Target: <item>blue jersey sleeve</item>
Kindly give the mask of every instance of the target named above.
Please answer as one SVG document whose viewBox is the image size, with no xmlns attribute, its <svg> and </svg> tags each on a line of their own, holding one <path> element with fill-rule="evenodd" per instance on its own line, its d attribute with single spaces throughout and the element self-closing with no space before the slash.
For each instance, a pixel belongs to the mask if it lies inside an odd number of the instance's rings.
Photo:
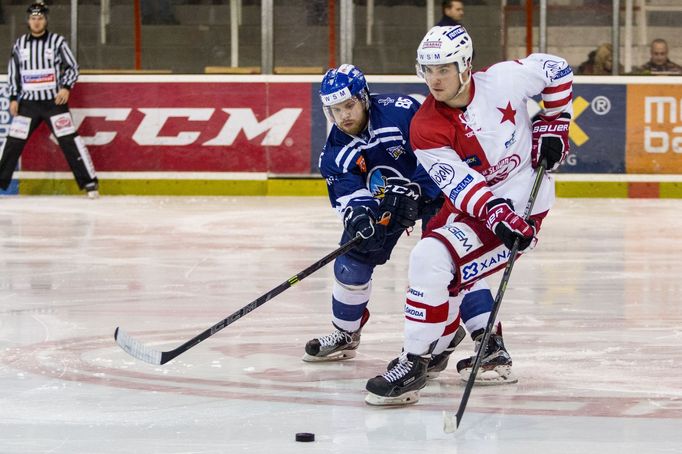
<svg viewBox="0 0 682 454">
<path fill-rule="evenodd" d="M 436 184 L 421 164 L 418 164 L 412 177 L 412 181 L 418 183 L 421 189 L 421 193 L 423 197 L 430 200 L 434 200 L 438 198 L 441 194 L 441 190 Z"/>
<path fill-rule="evenodd" d="M 410 123 L 420 106 L 420 103 L 415 99 L 409 96 L 400 94 L 391 93 L 372 96 L 373 107 L 381 110 L 382 116 L 401 130 L 408 143 L 410 143 L 409 138 Z"/>
<path fill-rule="evenodd" d="M 365 183 L 366 171 L 363 155 L 357 147 L 358 141 L 342 134 L 334 127 L 331 132 L 320 158 L 320 171 L 326 182 L 331 205 L 340 213 L 348 206 L 364 205 L 374 209 L 378 206 L 378 202 L 367 188 Z"/>
</svg>

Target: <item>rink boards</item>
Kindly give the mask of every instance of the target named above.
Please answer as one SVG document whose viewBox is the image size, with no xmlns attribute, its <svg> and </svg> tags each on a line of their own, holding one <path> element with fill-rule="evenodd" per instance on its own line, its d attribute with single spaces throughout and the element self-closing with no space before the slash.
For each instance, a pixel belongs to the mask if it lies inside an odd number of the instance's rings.
<svg viewBox="0 0 682 454">
<path fill-rule="evenodd" d="M 70 102 L 74 122 L 89 149 L 100 179 L 102 194 L 255 195 L 324 195 L 326 190 L 316 165 L 326 137 L 327 126 L 317 95 L 319 76 L 214 76 L 130 75 L 126 76 L 83 76 L 73 93 Z M 570 136 L 572 149 L 558 179 L 557 191 L 560 196 L 634 197 L 682 197 L 682 77 L 577 77 L 574 86 L 574 114 Z M 45 126 L 41 126 L 30 140 L 22 156 L 20 168 L 8 193 L 31 194 L 52 194 L 75 193 L 77 189 L 61 151 Z M 381 93 L 407 93 L 422 99 L 427 93 L 426 85 L 414 76 L 369 76 L 371 91 Z M 5 140 L 9 127 L 7 91 L 3 86 L 0 96 L 0 142 Z M 531 101 L 527 107 L 532 115 L 540 108 L 536 101 Z"/>
</svg>

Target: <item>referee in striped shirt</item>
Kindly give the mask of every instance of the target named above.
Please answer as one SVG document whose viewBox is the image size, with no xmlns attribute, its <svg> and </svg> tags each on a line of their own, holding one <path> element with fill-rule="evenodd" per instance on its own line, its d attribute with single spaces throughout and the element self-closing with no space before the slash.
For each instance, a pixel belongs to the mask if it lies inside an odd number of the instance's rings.
<svg viewBox="0 0 682 454">
<path fill-rule="evenodd" d="M 8 189 L 19 158 L 28 139 L 42 121 L 45 121 L 56 138 L 66 158 L 80 189 L 86 191 L 89 198 L 98 198 L 98 181 L 90 155 L 82 139 L 77 133 L 67 104 L 71 90 L 79 75 L 77 63 L 63 36 L 47 31 L 48 8 L 42 3 L 32 3 L 27 10 L 29 33 L 20 37 L 14 45 L 8 67 L 8 84 L 10 96 L 10 113 L 13 118 L 5 145 L 0 150 L 0 188 Z"/>
</svg>

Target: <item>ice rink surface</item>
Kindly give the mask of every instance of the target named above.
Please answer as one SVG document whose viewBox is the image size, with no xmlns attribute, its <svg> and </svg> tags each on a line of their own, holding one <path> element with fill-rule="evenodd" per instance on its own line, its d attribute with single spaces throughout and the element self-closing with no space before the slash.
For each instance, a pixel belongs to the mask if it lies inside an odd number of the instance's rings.
<svg viewBox="0 0 682 454">
<path fill-rule="evenodd" d="M 469 337 L 452 356 L 450 368 L 422 391 L 420 403 L 408 408 L 371 408 L 363 402 L 365 381 L 381 372 L 402 346 L 402 315 L 408 255 L 419 233 L 403 238 L 390 263 L 376 270 L 370 318 L 356 359 L 334 364 L 310 364 L 300 361 L 306 340 L 330 332 L 331 265 L 323 269 L 164 366 L 153 366 L 132 359 L 113 342 L 114 329 L 119 325 L 140 340 L 162 350 L 171 350 L 336 249 L 341 224 L 324 198 L 225 198 L 104 197 L 95 201 L 77 197 L 0 197 L 0 454 L 53 453 L 265 453 L 410 453 L 526 454 L 531 453 L 682 453 L 682 200 L 560 199 L 544 224 L 537 249 L 516 263 L 500 314 L 519 384 L 474 389 L 461 426 L 454 435 L 442 431 L 442 411 L 456 411 L 464 387 L 454 369 L 457 360 L 474 352 Z M 295 443 L 295 432 L 315 432 L 315 443 Z M 495 294 L 498 280 L 490 281 Z"/>
</svg>

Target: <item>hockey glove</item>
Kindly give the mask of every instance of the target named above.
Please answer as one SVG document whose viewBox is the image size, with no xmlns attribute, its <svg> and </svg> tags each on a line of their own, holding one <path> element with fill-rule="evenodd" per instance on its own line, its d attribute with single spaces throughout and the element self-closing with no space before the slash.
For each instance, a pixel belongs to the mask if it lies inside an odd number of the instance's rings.
<svg viewBox="0 0 682 454">
<path fill-rule="evenodd" d="M 498 198 L 487 202 L 486 227 L 495 233 L 497 236 L 508 249 L 512 249 L 514 242 L 517 238 L 520 240 L 519 247 L 519 251 L 523 251 L 533 243 L 534 239 L 535 231 L 532 223 L 527 222 L 513 211 L 512 202 L 506 199 Z"/>
<path fill-rule="evenodd" d="M 568 113 L 563 113 L 553 119 L 549 119 L 541 115 L 534 117 L 532 125 L 532 148 L 531 152 L 532 162 L 532 167 L 537 168 L 544 158 L 547 160 L 547 170 L 556 170 L 569 153 L 569 129 L 571 117 Z"/>
<path fill-rule="evenodd" d="M 389 212 L 391 217 L 388 234 L 392 234 L 414 226 L 419 216 L 420 188 L 418 184 L 402 178 L 388 178 L 384 189 L 383 198 L 379 207 L 379 213 Z"/>
<path fill-rule="evenodd" d="M 384 245 L 386 234 L 386 229 L 385 225 L 377 224 L 372 210 L 365 206 L 348 206 L 343 213 L 343 223 L 345 231 L 353 238 L 360 235 L 363 239 L 355 249 L 364 253 L 381 249 Z"/>
</svg>

